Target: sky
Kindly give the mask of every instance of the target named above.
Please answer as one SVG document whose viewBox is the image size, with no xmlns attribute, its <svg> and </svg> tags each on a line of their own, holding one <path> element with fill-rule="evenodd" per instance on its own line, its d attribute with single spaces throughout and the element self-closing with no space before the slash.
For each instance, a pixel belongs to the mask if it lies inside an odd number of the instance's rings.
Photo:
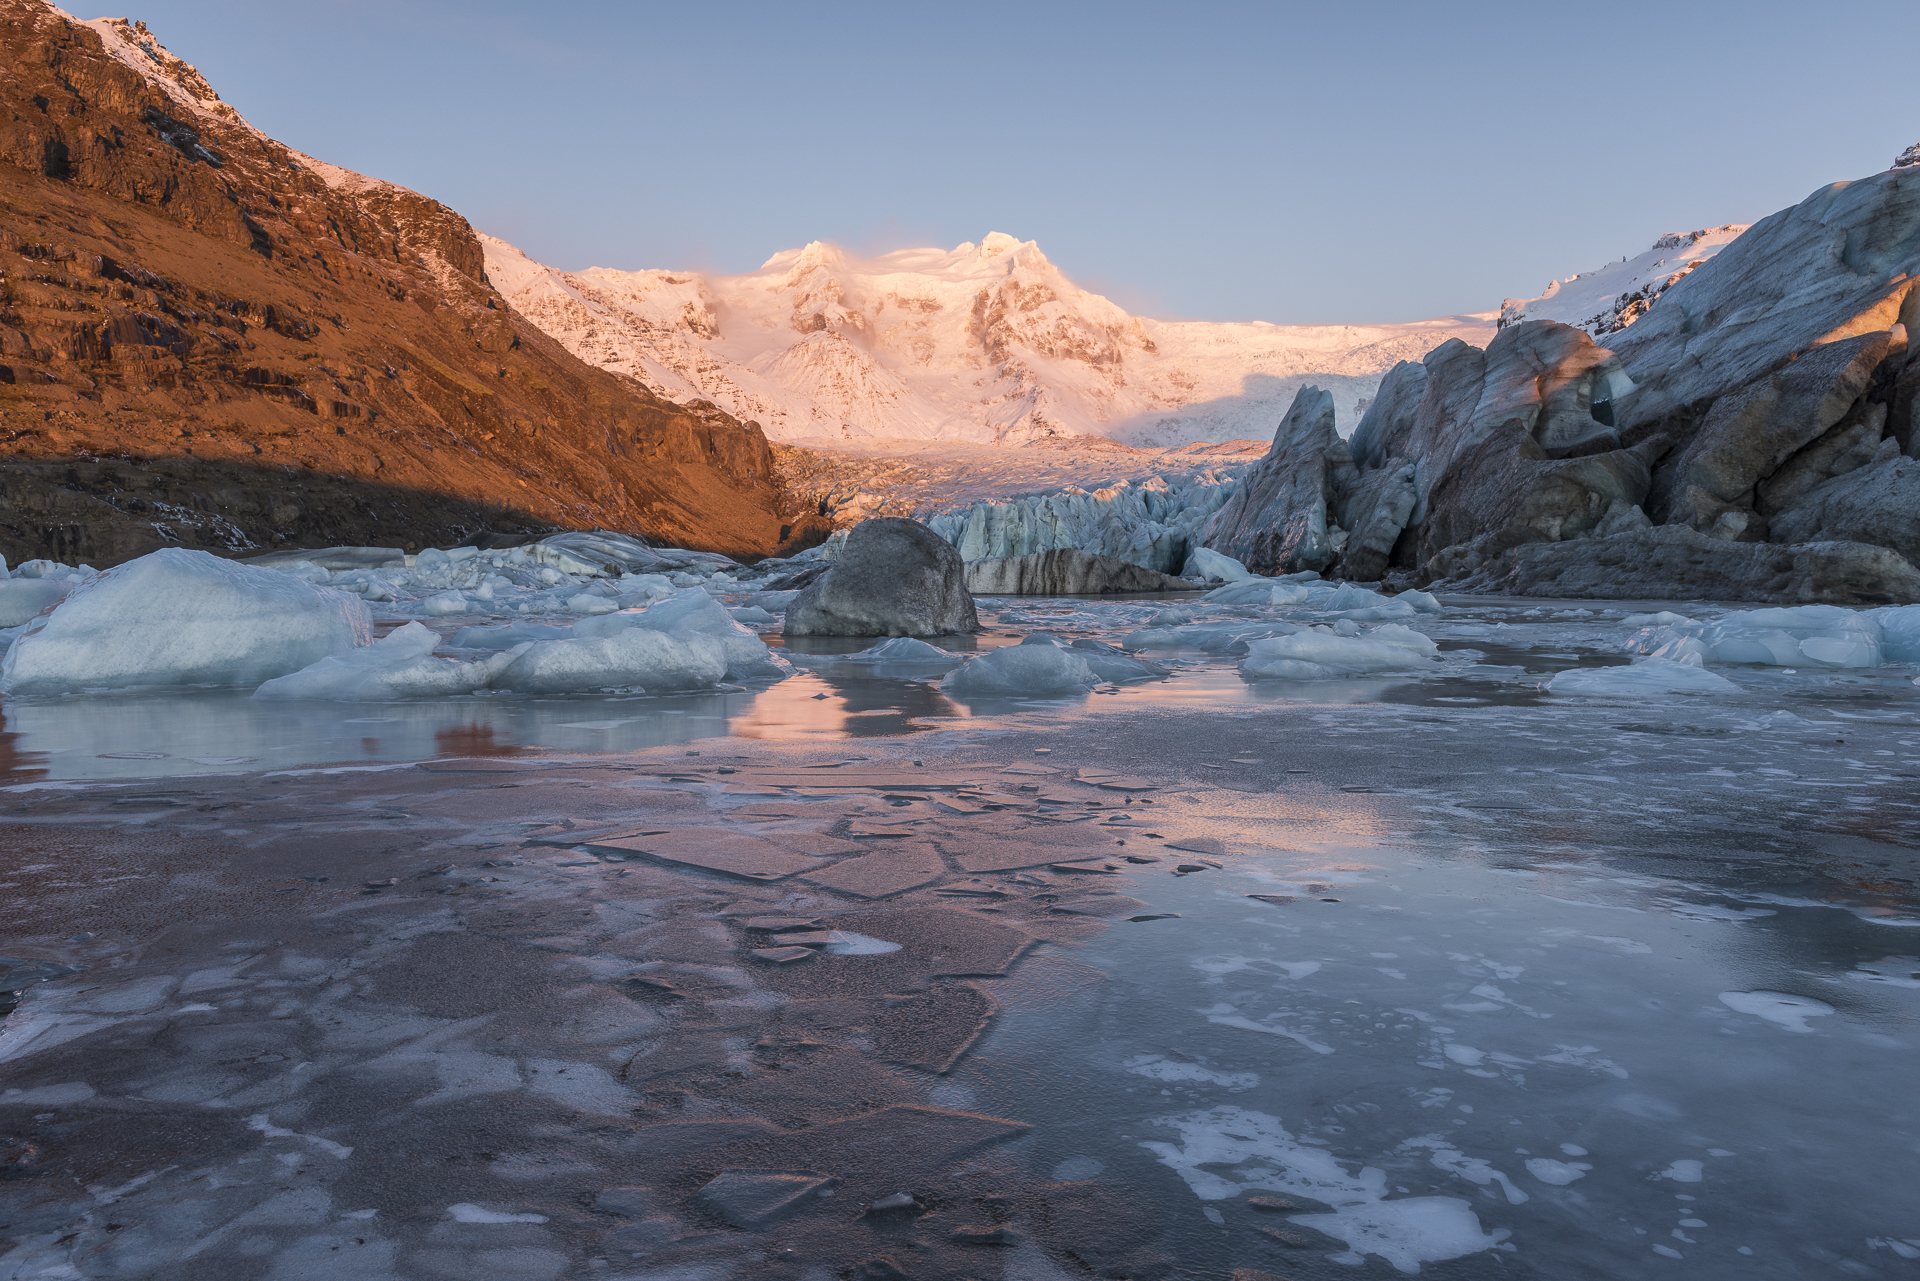
<svg viewBox="0 0 1920 1281">
<path fill-rule="evenodd" d="M 823 239 L 863 254 L 974 241 L 995 230 L 1032 240 L 1071 277 L 1137 313 L 1163 318 L 1362 324 L 1485 310 L 1648 247 L 1660 233 L 1758 219 L 1828 183 L 1880 171 L 1920 134 L 1910 81 L 1870 54 L 1898 5 L 1741 3 L 1259 3 L 775 3 L 476 0 L 128 0 L 157 36 L 262 131 L 313 156 L 424 192 L 551 266 L 747 271 L 779 251 Z"/>
</svg>

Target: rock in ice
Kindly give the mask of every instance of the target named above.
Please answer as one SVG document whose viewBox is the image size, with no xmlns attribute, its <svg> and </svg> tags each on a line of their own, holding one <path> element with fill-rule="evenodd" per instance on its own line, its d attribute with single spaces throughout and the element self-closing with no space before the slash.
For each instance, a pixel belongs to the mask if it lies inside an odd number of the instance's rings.
<svg viewBox="0 0 1920 1281">
<path fill-rule="evenodd" d="M 300 671 L 265 682 L 253 694 L 257 700 L 313 699 L 339 701 L 371 701 L 469 693 L 488 685 L 521 651 L 506 650 L 478 662 L 433 656 L 440 639 L 432 630 L 417 622 L 410 622 L 370 646 L 326 657 Z"/>
<path fill-rule="evenodd" d="M 0 671 L 0 691 L 14 694 L 74 692 L 152 686 L 252 686 L 368 644 L 372 628 L 366 605 L 354 597 L 267 569 L 218 558 L 206 552 L 170 547 L 115 567 L 76 587 L 52 613 L 34 622 L 13 644 Z"/>
</svg>

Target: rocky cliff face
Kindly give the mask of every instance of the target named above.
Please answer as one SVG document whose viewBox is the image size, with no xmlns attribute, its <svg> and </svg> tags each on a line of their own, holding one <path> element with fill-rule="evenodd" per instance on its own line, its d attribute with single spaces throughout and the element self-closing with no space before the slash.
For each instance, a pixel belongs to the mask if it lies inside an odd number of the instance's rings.
<svg viewBox="0 0 1920 1281">
<path fill-rule="evenodd" d="M 0 410 L 0 554 L 111 564 L 167 543 L 229 551 L 327 543 L 446 544 L 476 532 L 606 526 L 685 546 L 743 554 L 768 551 L 779 538 L 771 454 L 763 435 L 707 403 L 671 404 L 631 381 L 585 364 L 514 312 L 486 280 L 482 247 L 463 217 L 419 194 L 311 159 L 259 134 L 141 25 L 110 18 L 80 24 L 41 0 L 0 0 Z"/>
<path fill-rule="evenodd" d="M 557 271 L 534 262 L 509 244 L 484 237 L 489 275 L 513 305 L 587 362 L 634 377 L 674 401 L 709 399 L 743 420 L 757 421 L 775 440 L 914 438 L 1014 444 L 1099 435 L 1136 445 L 1163 446 L 1262 435 L 1298 387 L 1310 381 L 1329 389 L 1344 412 L 1353 413 L 1395 361 L 1418 357 L 1449 337 L 1484 344 L 1493 334 L 1492 316 L 1459 316 L 1399 325 L 1321 326 L 1160 321 L 1133 316 L 1111 301 L 1077 286 L 1032 243 L 997 233 L 950 250 L 912 249 L 863 260 L 821 242 L 773 256 L 757 271 L 733 277 L 669 271 Z"/>
<path fill-rule="evenodd" d="M 1751 228 L 1666 290 L 1638 321 L 1599 348 L 1585 331 L 1550 320 L 1524 320 L 1504 328 L 1484 352 L 1452 343 L 1390 372 L 1350 442 L 1298 429 L 1306 393 L 1267 456 L 1207 532 L 1208 546 L 1253 553 L 1250 566 L 1269 573 L 1310 567 L 1368 580 L 1387 570 L 1444 589 L 1630 597 L 1698 597 L 1870 603 L 1914 599 L 1920 587 L 1920 360 L 1913 359 L 1908 333 L 1920 322 L 1920 166 L 1903 165 L 1858 182 L 1834 184 Z M 1287 535 L 1326 522 L 1325 542 Z"/>
</svg>

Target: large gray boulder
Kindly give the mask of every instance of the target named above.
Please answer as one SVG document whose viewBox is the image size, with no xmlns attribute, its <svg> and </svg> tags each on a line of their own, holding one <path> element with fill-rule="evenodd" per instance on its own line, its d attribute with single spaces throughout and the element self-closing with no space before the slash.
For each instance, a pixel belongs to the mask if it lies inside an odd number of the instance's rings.
<svg viewBox="0 0 1920 1281">
<path fill-rule="evenodd" d="M 1882 546 L 1846 541 L 1783 544 L 1729 542 L 1681 526 L 1669 525 L 1601 537 L 1523 544 L 1500 551 L 1463 579 L 1435 582 L 1436 590 L 1558 598 L 1752 601 L 1797 604 L 1882 605 L 1920 600 L 1920 570 L 1899 554 Z"/>
<path fill-rule="evenodd" d="M 979 631 L 974 603 L 967 589 L 965 565 L 956 549 L 922 523 L 903 518 L 879 517 L 863 521 L 852 530 L 838 559 L 828 572 L 803 588 L 787 607 L 783 632 L 790 636 L 921 637 Z"/>
<path fill-rule="evenodd" d="M 1075 549 L 1058 549 L 1019 556 L 984 559 L 965 563 L 967 590 L 977 595 L 1086 595 L 1144 592 L 1193 591 L 1195 583 L 1112 557 L 1100 556 Z"/>
</svg>

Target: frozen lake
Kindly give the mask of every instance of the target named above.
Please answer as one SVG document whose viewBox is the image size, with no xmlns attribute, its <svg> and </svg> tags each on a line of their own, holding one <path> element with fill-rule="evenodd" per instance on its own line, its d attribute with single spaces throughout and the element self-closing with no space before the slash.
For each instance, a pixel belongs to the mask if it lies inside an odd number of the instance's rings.
<svg viewBox="0 0 1920 1281">
<path fill-rule="evenodd" d="M 0 1034 L 10 1245 L 0 1277 L 735 1278 L 1168 1276 L 1634 1278 L 1911 1277 L 1920 1266 L 1912 1064 L 1920 1005 L 1920 905 L 1915 902 L 1920 701 L 1910 666 L 1817 670 L 1717 665 L 1733 693 L 1574 698 L 1539 688 L 1559 670 L 1620 665 L 1634 604 L 1456 601 L 1419 625 L 1442 655 L 1414 678 L 1247 682 L 1230 654 L 1162 653 L 1172 677 L 1072 698 L 960 702 L 918 678 L 843 669 L 820 644 L 806 673 L 765 690 L 653 699 L 475 697 L 423 703 L 266 705 L 228 695 L 7 702 L 4 954 L 25 997 Z M 1018 601 L 983 604 L 984 648 L 1038 631 L 1117 641 L 1165 602 Z M 805 1189 L 762 1215 L 769 1185 L 722 1193 L 771 1169 Z M 774 961 L 783 933 L 811 956 Z"/>
</svg>

